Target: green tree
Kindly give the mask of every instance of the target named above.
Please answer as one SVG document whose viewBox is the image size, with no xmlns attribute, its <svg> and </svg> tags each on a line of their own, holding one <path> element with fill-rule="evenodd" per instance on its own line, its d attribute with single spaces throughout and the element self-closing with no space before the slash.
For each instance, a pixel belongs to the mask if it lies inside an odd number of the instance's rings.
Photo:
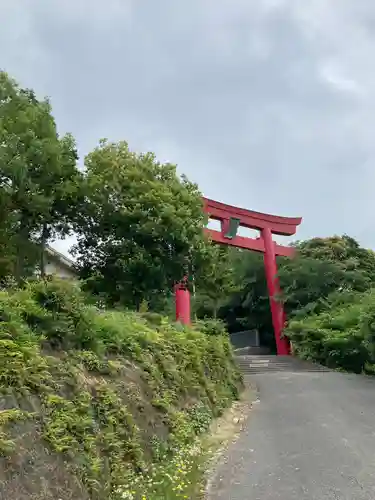
<svg viewBox="0 0 375 500">
<path fill-rule="evenodd" d="M 0 204 L 2 215 L 0 234 L 2 258 L 2 267 L 0 273 L 3 277 L 11 271 L 19 281 L 35 268 L 35 264 L 39 261 L 44 246 L 51 237 L 58 235 L 62 236 L 69 232 L 72 226 L 71 216 L 77 211 L 73 208 L 79 188 L 80 175 L 76 167 L 77 156 L 73 139 L 69 136 L 59 139 L 48 100 L 39 101 L 32 90 L 22 89 L 4 72 L 0 72 Z"/>
<path fill-rule="evenodd" d="M 238 250 L 233 255 L 234 282 L 235 284 L 234 293 L 232 293 L 228 302 L 222 308 L 219 313 L 219 317 L 225 322 L 229 331 L 234 332 L 242 330 L 258 330 L 263 344 L 274 348 L 274 343 L 272 321 L 266 280 L 264 268 L 264 263 L 262 254 L 248 251 Z"/>
<path fill-rule="evenodd" d="M 316 238 L 296 243 L 296 258 L 289 260 L 284 260 L 279 272 L 279 276 L 286 308 L 289 314 L 302 314 L 321 311 L 325 306 L 326 301 L 330 294 L 352 291 L 365 291 L 373 285 L 375 278 L 375 252 L 360 247 L 356 240 L 344 234 L 342 237 L 336 236 L 325 238 Z"/>
<path fill-rule="evenodd" d="M 138 308 L 142 301 L 147 301 L 152 310 L 158 309 L 175 282 L 191 272 L 191 265 L 199 266 L 199 255 L 204 249 L 203 229 L 205 222 L 200 191 L 184 176 L 178 177 L 175 165 L 159 163 L 152 153 L 140 154 L 130 151 L 126 142 L 112 143 L 102 141 L 98 147 L 86 157 L 86 177 L 85 182 L 86 208 L 78 230 L 78 244 L 76 248 L 82 278 L 86 281 L 86 287 L 112 304 L 116 303 Z"/>
<path fill-rule="evenodd" d="M 362 272 L 369 281 L 375 282 L 375 252 L 361 247 L 355 239 L 347 235 L 335 236 L 324 238 L 313 238 L 296 244 L 299 254 L 304 257 L 309 257 L 323 261 L 338 262 L 342 263 L 345 269 L 351 271 L 356 270 Z"/>
<path fill-rule="evenodd" d="M 282 298 L 285 303 L 285 308 L 288 315 L 303 314 L 317 312 L 323 308 L 329 295 L 336 292 L 359 291 L 365 291 L 369 285 L 367 277 L 361 271 L 354 269 L 347 269 L 343 262 L 336 262 L 328 260 L 321 260 L 301 255 L 297 255 L 297 257 L 284 264 L 279 271 L 279 277 L 282 290 Z"/>
<path fill-rule="evenodd" d="M 229 301 L 231 296 L 237 288 L 235 282 L 233 249 L 224 246 L 220 246 L 208 241 L 207 242 L 202 253 L 198 269 L 194 273 L 193 269 L 194 289 L 193 301 L 195 314 L 199 318 L 211 317 L 216 319 L 220 311 Z"/>
</svg>

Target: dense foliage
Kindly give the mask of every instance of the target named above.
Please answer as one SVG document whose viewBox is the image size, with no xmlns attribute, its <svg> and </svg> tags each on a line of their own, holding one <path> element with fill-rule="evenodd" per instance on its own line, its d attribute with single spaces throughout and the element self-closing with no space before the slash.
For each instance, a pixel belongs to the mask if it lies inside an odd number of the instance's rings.
<svg viewBox="0 0 375 500">
<path fill-rule="evenodd" d="M 74 141 L 70 135 L 59 138 L 48 101 L 38 101 L 32 90 L 22 89 L 4 72 L 0 72 L 0 204 L 1 211 L 0 230 L 0 279 L 4 281 L 8 276 L 14 276 L 18 282 L 33 272 L 38 263 L 43 274 L 43 248 L 50 238 L 67 235 L 73 226 L 79 203 L 79 194 L 80 174 L 76 167 L 77 158 Z"/>
<path fill-rule="evenodd" d="M 232 259 L 234 271 L 234 277 L 235 289 L 227 298 L 227 300 L 219 312 L 219 316 L 226 324 L 229 331 L 232 332 L 244 330 L 259 330 L 263 344 L 273 347 L 273 331 L 266 280 L 264 270 L 263 256 L 254 252 L 240 251 L 232 251 Z"/>
<path fill-rule="evenodd" d="M 130 151 L 126 142 L 115 144 L 103 141 L 100 146 L 87 156 L 84 188 L 86 193 L 85 215 L 78 230 L 79 263 L 82 277 L 87 280 L 87 288 L 106 299 L 112 304 L 119 304 L 139 308 L 142 301 L 147 301 L 153 309 L 160 308 L 160 299 L 165 298 L 175 283 L 182 278 L 184 271 L 188 274 L 193 264 L 199 262 L 199 255 L 204 249 L 203 229 L 205 220 L 201 196 L 196 186 L 183 177 L 177 175 L 175 165 L 158 163 L 152 153 L 138 154 Z"/>
<path fill-rule="evenodd" d="M 355 240 L 347 236 L 327 238 L 317 238 L 297 244 L 298 254 L 296 259 L 287 263 L 280 273 L 281 281 L 284 287 L 284 298 L 290 319 L 286 334 L 291 338 L 295 353 L 304 358 L 310 359 L 334 368 L 339 368 L 359 373 L 363 371 L 372 372 L 375 360 L 373 322 L 375 307 L 374 293 L 375 271 L 375 255 L 372 251 L 361 248 Z"/>
<path fill-rule="evenodd" d="M 229 297 L 238 289 L 235 277 L 236 269 L 236 263 L 234 262 L 232 249 L 222 246 L 206 243 L 200 256 L 199 266 L 195 269 L 193 268 L 192 278 L 193 304 L 193 308 L 195 315 L 199 318 L 218 318 L 221 310 L 228 302 Z"/>
<path fill-rule="evenodd" d="M 12 498 L 11 479 L 14 475 L 20 476 L 17 499 L 27 498 L 43 486 L 47 498 L 90 498 L 94 499 L 143 498 L 178 499 L 190 495 L 197 482 L 196 469 L 199 465 L 199 443 L 195 437 L 206 430 L 212 418 L 218 415 L 236 397 L 241 386 L 241 380 L 233 361 L 231 348 L 225 332 L 208 335 L 195 329 L 179 328 L 160 316 L 98 310 L 87 302 L 85 297 L 76 285 L 58 281 L 40 282 L 29 283 L 23 290 L 0 292 L 0 356 L 1 366 L 0 387 L 3 397 L 3 408 L 0 414 L 0 451 L 8 465 L 0 468 L 2 498 Z M 30 434 L 31 421 L 35 430 Z M 33 459 L 37 450 L 38 460 Z"/>
<path fill-rule="evenodd" d="M 373 320 L 375 313 L 375 299 L 374 290 L 361 294 L 349 292 L 332 295 L 325 302 L 324 310 L 316 314 L 307 314 L 297 319 L 292 319 L 286 331 L 293 343 L 295 353 L 305 359 L 309 359 L 320 363 L 332 368 L 337 368 L 360 373 L 364 371 L 368 373 L 374 373 L 375 361 L 375 332 L 374 328 L 375 324 Z"/>
<path fill-rule="evenodd" d="M 326 298 L 330 293 L 347 290 L 364 291 L 372 287 L 375 282 L 375 255 L 372 251 L 361 248 L 355 240 L 345 235 L 341 237 L 317 238 L 298 243 L 296 247 L 296 258 L 283 261 L 279 275 L 287 310 L 290 315 L 305 310 L 310 311 L 319 306 L 320 302 Z"/>
</svg>

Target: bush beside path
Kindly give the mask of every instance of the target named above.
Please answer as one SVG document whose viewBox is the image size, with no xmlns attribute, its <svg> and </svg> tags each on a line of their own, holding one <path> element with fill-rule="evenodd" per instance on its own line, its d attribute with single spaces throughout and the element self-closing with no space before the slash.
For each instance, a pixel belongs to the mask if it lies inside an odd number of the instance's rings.
<svg viewBox="0 0 375 500">
<path fill-rule="evenodd" d="M 213 419 L 221 414 L 238 396 L 242 388 L 242 379 L 236 367 L 227 335 L 215 331 L 210 323 L 207 332 L 170 323 L 159 315 L 99 309 L 89 303 L 78 287 L 66 281 L 32 282 L 26 288 L 0 292 L 0 382 L 1 394 L 0 427 L 0 498 L 29 499 L 141 499 L 145 500 L 195 498 L 203 469 L 200 435 L 207 431 Z"/>
</svg>

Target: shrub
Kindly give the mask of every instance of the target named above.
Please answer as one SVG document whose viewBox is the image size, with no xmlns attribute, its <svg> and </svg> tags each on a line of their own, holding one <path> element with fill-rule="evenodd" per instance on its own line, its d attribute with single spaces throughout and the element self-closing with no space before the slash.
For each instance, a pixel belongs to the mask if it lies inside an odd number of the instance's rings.
<svg viewBox="0 0 375 500">
<path fill-rule="evenodd" d="M 203 320 L 200 320 L 196 322 L 196 326 L 201 332 L 206 334 L 209 335 L 217 335 L 221 336 L 226 335 L 226 330 L 224 322 L 220 320 L 214 319 L 207 319 Z"/>
<path fill-rule="evenodd" d="M 25 315 L 25 319 L 27 323 L 46 338 L 52 347 L 66 349 L 76 348 L 98 350 L 100 349 L 100 339 L 96 336 L 95 323 L 98 310 L 95 306 L 88 304 L 84 295 L 77 284 L 64 280 L 55 279 L 47 281 L 33 281 L 27 286 L 26 291 L 40 308 L 37 312 Z"/>
<path fill-rule="evenodd" d="M 370 290 L 368 293 L 345 295 L 341 297 L 337 294 L 326 301 L 324 311 L 318 314 L 312 314 L 292 320 L 285 332 L 293 342 L 294 351 L 301 357 L 313 360 L 333 368 L 341 369 L 358 373 L 369 369 L 375 360 L 375 291 Z M 352 301 L 347 300 L 351 297 Z"/>
<path fill-rule="evenodd" d="M 62 484 L 65 480 L 63 474 L 73 474 L 89 497 L 98 500 L 121 497 L 127 492 L 136 491 L 131 498 L 141 498 L 143 494 L 175 499 L 191 493 L 192 484 L 175 484 L 183 475 L 172 472 L 171 464 L 182 463 L 184 454 L 194 456 L 197 436 L 206 430 L 212 418 L 222 412 L 238 394 L 242 381 L 234 362 L 228 337 L 220 324 L 205 323 L 205 334 L 196 326 L 189 328 L 171 323 L 161 316 L 109 310 L 99 310 L 89 303 L 76 285 L 53 279 L 49 282 L 32 282 L 22 291 L 0 292 L 0 361 L 1 365 L 0 388 L 3 394 L 11 394 L 8 406 L 17 418 L 6 418 L 0 429 L 0 446 L 3 453 L 23 455 L 25 448 L 23 426 L 27 425 L 20 417 L 18 410 L 32 409 L 34 432 L 33 454 L 49 445 L 48 457 L 61 456 Z M 190 458 L 185 463 L 184 478 L 193 473 L 198 462 Z M 162 489 L 164 474 L 169 474 L 168 492 Z M 28 459 L 22 456 L 15 459 L 15 464 L 25 463 Z M 146 473 L 154 479 L 151 483 L 144 480 Z M 23 471 L 21 475 L 27 481 L 27 474 Z M 129 490 L 129 480 L 134 486 Z"/>
</svg>

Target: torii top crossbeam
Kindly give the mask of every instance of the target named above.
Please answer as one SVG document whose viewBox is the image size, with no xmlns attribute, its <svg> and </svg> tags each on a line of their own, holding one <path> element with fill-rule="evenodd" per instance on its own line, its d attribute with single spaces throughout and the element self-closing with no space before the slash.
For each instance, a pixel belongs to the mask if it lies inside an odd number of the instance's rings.
<svg viewBox="0 0 375 500">
<path fill-rule="evenodd" d="M 205 197 L 203 198 L 204 210 L 210 218 L 221 222 L 221 231 L 219 231 L 207 228 L 206 231 L 216 243 L 229 245 L 264 253 L 265 251 L 264 238 L 250 238 L 237 235 L 238 228 L 241 226 L 262 231 L 267 230 L 274 234 L 290 236 L 296 233 L 297 227 L 303 219 L 299 217 L 286 217 L 271 215 L 232 206 Z M 276 255 L 291 257 L 294 251 L 293 247 L 288 247 L 274 243 L 274 250 Z"/>
</svg>

